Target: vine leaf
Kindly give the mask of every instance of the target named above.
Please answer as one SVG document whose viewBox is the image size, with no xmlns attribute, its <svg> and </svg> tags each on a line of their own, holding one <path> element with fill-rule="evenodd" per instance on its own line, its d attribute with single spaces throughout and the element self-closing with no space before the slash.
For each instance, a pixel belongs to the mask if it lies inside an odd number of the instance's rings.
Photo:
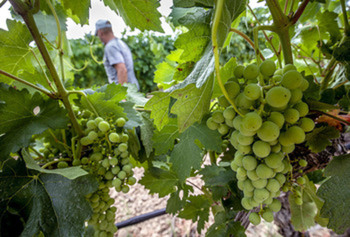
<svg viewBox="0 0 350 237">
<path fill-rule="evenodd" d="M 32 73 L 34 72 L 33 62 L 34 58 L 30 48 L 29 43 L 33 40 L 31 35 L 26 26 L 20 22 L 13 20 L 7 19 L 7 26 L 10 31 L 6 31 L 0 28 L 0 55 L 2 55 L 0 58 L 0 69 L 17 76 L 19 71 L 26 71 Z M 10 84 L 12 81 L 0 74 L 0 82 L 4 82 Z"/>
<path fill-rule="evenodd" d="M 196 122 L 200 122 L 204 115 L 209 112 L 210 101 L 212 92 L 213 84 L 213 78 L 209 80 L 200 88 L 196 88 L 195 84 L 191 84 L 182 89 L 176 90 L 169 95 L 177 100 L 172 107 L 171 110 L 172 113 L 177 114 L 179 131 L 180 133 L 186 130 L 190 126 Z"/>
<path fill-rule="evenodd" d="M 147 30 L 151 30 L 160 32 L 165 33 L 161 26 L 161 22 L 160 20 L 161 14 L 156 10 L 160 5 L 159 1 L 155 0 L 103 0 L 105 4 L 111 8 L 112 10 L 117 11 L 127 25 L 133 30 L 137 28 L 142 31 Z"/>
<path fill-rule="evenodd" d="M 92 214 L 92 209 L 84 196 L 97 190 L 98 184 L 93 176 L 87 175 L 71 180 L 56 174 L 39 174 L 36 176 L 32 176 L 29 171 L 25 169 L 25 165 L 23 161 L 10 159 L 4 163 L 3 172 L 0 173 L 0 184 L 3 190 L 0 194 L 0 207 L 8 207 L 6 208 L 0 208 L 0 222 L 7 222 L 2 217 L 7 215 L 8 211 L 26 213 L 26 219 L 21 236 L 36 236 L 41 232 L 46 236 L 79 236 L 84 232 L 85 226 L 85 222 Z M 20 225 L 15 228 L 21 228 Z"/>
<path fill-rule="evenodd" d="M 334 42 L 340 39 L 341 37 L 341 35 L 337 21 L 338 17 L 338 14 L 334 12 L 331 12 L 327 10 L 325 12 L 321 13 L 318 14 L 317 18 L 319 27 L 323 30 L 329 33 L 331 37 L 331 40 Z"/>
<path fill-rule="evenodd" d="M 289 195 L 289 201 L 291 213 L 291 222 L 296 231 L 304 231 L 311 227 L 315 225 L 315 223 L 314 219 L 317 214 L 317 208 L 315 203 L 313 202 L 308 202 L 304 201 L 302 205 L 298 205 L 295 203 L 295 199 L 294 195 Z"/>
<path fill-rule="evenodd" d="M 138 126 L 144 125 L 143 124 L 143 120 L 142 120 L 140 115 L 134 108 L 134 103 L 133 103 L 129 101 L 125 101 L 127 102 L 122 102 L 118 105 L 123 108 L 123 112 L 126 113 L 127 121 L 124 127 L 128 129 L 132 129 Z"/>
<path fill-rule="evenodd" d="M 164 170 L 159 168 L 149 168 L 151 169 L 147 170 L 142 178 L 139 182 L 141 184 L 145 186 L 145 188 L 149 189 L 151 194 L 158 193 L 159 197 L 163 197 L 173 192 L 174 192 L 175 186 L 178 182 L 179 181 L 177 177 L 173 172 Z"/>
<path fill-rule="evenodd" d="M 90 5 L 90 0 L 71 1 L 69 0 L 62 0 L 62 3 L 65 9 L 70 9 L 73 15 L 76 15 L 79 19 L 80 21 L 76 23 L 80 23 L 82 25 L 88 22 L 89 14 L 89 10 L 91 3 Z"/>
<path fill-rule="evenodd" d="M 203 195 L 199 195 L 197 196 L 190 196 L 184 207 L 184 209 L 177 215 L 181 218 L 191 220 L 194 222 L 198 221 L 197 230 L 200 234 L 201 231 L 204 227 L 205 222 L 207 222 L 209 218 L 209 209 L 211 205 L 211 201 L 205 196 Z"/>
<path fill-rule="evenodd" d="M 214 216 L 215 221 L 213 225 L 209 228 L 207 233 L 206 234 L 207 237 L 224 237 L 231 236 L 244 237 L 246 236 L 244 227 L 242 226 L 240 222 L 232 221 L 238 213 L 234 211 L 224 212 L 226 211 L 222 211 L 217 213 L 216 212 L 215 218 Z"/>
<path fill-rule="evenodd" d="M 169 93 L 163 92 L 154 92 L 151 94 L 153 94 L 152 98 L 146 103 L 144 108 L 147 110 L 151 110 L 151 118 L 154 119 L 154 123 L 157 129 L 160 130 L 169 122 L 169 115 L 168 117 L 169 109 L 170 97 Z"/>
<path fill-rule="evenodd" d="M 0 134 L 4 134 L 0 138 L 0 149 L 1 151 L 0 160 L 7 156 L 11 152 L 16 152 L 21 148 L 29 146 L 32 135 L 39 134 L 50 128 L 51 129 L 58 129 L 67 127 L 68 119 L 66 115 L 66 110 L 60 107 L 58 101 L 50 99 L 44 99 L 41 94 L 37 93 L 32 95 L 26 90 L 16 91 L 18 90 L 0 83 Z"/>
<path fill-rule="evenodd" d="M 142 143 L 145 149 L 147 157 L 149 157 L 151 153 L 153 150 L 153 142 L 152 140 L 154 128 L 153 126 L 153 122 L 150 118 L 150 117 L 149 113 L 144 112 L 142 113 L 141 114 L 141 118 L 143 122 L 143 126 L 142 124 L 140 128 L 141 130 L 141 137 Z"/>
<path fill-rule="evenodd" d="M 350 154 L 334 157 L 325 170 L 325 176 L 331 177 L 321 185 L 317 191 L 317 195 L 324 200 L 324 204 L 321 210 L 321 217 L 329 218 L 329 223 L 327 227 L 333 229 L 336 233 L 340 234 L 344 233 L 345 230 L 350 227 L 350 218 L 348 214 L 350 205 L 350 175 L 349 171 L 350 167 Z"/>
<path fill-rule="evenodd" d="M 196 169 L 200 169 L 202 159 L 201 152 L 201 148 L 194 142 L 198 139 L 203 146 L 208 150 L 212 150 L 214 151 L 221 152 L 221 144 L 220 135 L 217 131 L 213 131 L 208 128 L 205 123 L 201 124 L 194 124 L 183 133 L 180 136 L 180 143 L 176 144 L 171 154 L 171 158 L 170 160 L 173 164 L 173 169 L 178 176 L 180 181 L 184 181 L 190 174 L 192 168 Z"/>
<path fill-rule="evenodd" d="M 170 119 L 170 122 L 165 126 L 164 126 L 162 130 L 158 131 L 154 131 L 153 140 L 153 146 L 155 149 L 155 155 L 159 155 L 167 153 L 168 151 L 173 149 L 175 141 L 175 140 L 179 135 L 177 124 L 177 120 L 175 119 Z"/>
<path fill-rule="evenodd" d="M 312 152 L 317 153 L 322 151 L 328 146 L 332 144 L 330 140 L 331 139 L 335 139 L 339 137 L 339 131 L 333 127 L 327 126 L 321 126 L 323 127 L 318 127 L 316 128 L 310 133 L 306 135 L 306 144 L 310 149 Z"/>
</svg>

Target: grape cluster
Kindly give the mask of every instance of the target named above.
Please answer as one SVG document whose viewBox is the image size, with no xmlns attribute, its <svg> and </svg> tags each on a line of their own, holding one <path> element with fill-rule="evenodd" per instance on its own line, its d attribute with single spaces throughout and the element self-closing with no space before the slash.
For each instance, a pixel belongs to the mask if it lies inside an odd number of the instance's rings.
<svg viewBox="0 0 350 237">
<path fill-rule="evenodd" d="M 289 174 L 293 168 L 287 154 L 294 151 L 295 145 L 305 142 L 305 133 L 312 131 L 315 125 L 312 119 L 305 117 L 309 111 L 308 105 L 302 101 L 304 91 L 308 88 L 309 84 L 293 65 L 287 65 L 282 69 L 277 70 L 273 61 L 265 60 L 259 67 L 253 63 L 245 67 L 239 64 L 234 70 L 234 78 L 230 79 L 224 86 L 229 95 L 229 99 L 235 104 L 236 111 L 224 96 L 218 98 L 218 108 L 207 121 L 207 125 L 211 130 L 216 130 L 228 140 L 236 150 L 231 166 L 236 173 L 238 188 L 243 191 L 244 196 L 241 201 L 242 206 L 249 211 L 257 207 L 264 207 L 258 212 L 252 212 L 249 218 L 252 224 L 260 224 L 261 217 L 270 223 L 273 219 L 273 212 L 279 212 L 281 205 L 277 198 L 280 194 L 280 190 L 285 191 L 292 190 L 295 196 L 296 203 L 302 204 L 301 194 L 297 192 L 297 187 L 305 183 L 304 177 L 300 177 L 296 180 L 288 180 Z M 307 165 L 306 160 L 300 160 L 299 163 L 302 167 Z"/>
<path fill-rule="evenodd" d="M 121 117 L 117 119 L 112 118 L 107 121 L 100 117 L 93 118 L 91 117 L 83 122 L 86 135 L 80 139 L 80 144 L 82 145 L 85 155 L 79 159 L 74 159 L 72 163 L 74 167 L 80 165 L 90 173 L 98 177 L 99 187 L 95 193 L 87 195 L 93 209 L 93 215 L 89 221 L 89 224 L 95 226 L 95 236 L 112 236 L 116 232 L 116 228 L 114 224 L 116 208 L 111 206 L 114 204 L 114 199 L 110 198 L 109 191 L 113 187 L 116 191 L 126 193 L 129 191 L 129 185 L 135 184 L 137 180 L 133 176 L 132 165 L 129 158 L 128 143 L 129 137 L 127 132 L 124 128 L 126 121 Z"/>
</svg>

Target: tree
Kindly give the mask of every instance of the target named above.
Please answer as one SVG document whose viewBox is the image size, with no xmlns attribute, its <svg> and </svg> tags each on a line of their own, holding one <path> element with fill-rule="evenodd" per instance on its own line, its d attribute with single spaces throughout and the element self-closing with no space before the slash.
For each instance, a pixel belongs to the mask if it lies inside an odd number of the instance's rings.
<svg viewBox="0 0 350 237">
<path fill-rule="evenodd" d="M 259 21 L 252 20 L 253 39 L 236 28 L 248 11 L 254 18 L 255 12 L 245 0 L 189 1 L 174 1 L 171 16 L 173 25 L 184 29 L 174 43 L 175 48 L 157 68 L 154 80 L 165 91 L 155 91 L 149 100 L 132 88 L 113 84 L 88 90 L 76 90 L 72 85 L 73 75 L 66 65 L 64 23 L 68 16 L 83 25 L 87 21 L 89 2 L 76 4 L 65 1 L 43 1 L 23 2 L 19 0 L 9 0 L 23 21 L 7 20 L 8 31 L 0 30 L 0 103 L 0 159 L 1 163 L 0 188 L 0 233 L 5 236 L 29 235 L 60 236 L 79 236 L 94 232 L 94 236 L 112 236 L 116 230 L 114 225 L 115 201 L 108 196 L 109 187 L 126 193 L 135 181 L 131 166 L 141 165 L 147 168 L 140 183 L 161 197 L 170 195 L 166 211 L 197 222 L 197 230 L 201 233 L 211 210 L 215 216 L 215 222 L 207 231 L 206 236 L 244 235 L 245 229 L 239 221 L 258 224 L 262 218 L 270 222 L 281 208 L 280 195 L 286 193 L 291 211 L 291 221 L 296 231 L 304 231 L 317 223 L 342 234 L 350 225 L 348 214 L 349 204 L 349 155 L 343 154 L 345 149 L 330 149 L 332 142 L 345 132 L 349 124 L 348 51 L 349 26 L 345 1 L 288 1 L 266 0 L 268 14 Z M 120 14 L 132 29 L 162 31 L 157 10 L 159 4 L 156 0 L 133 1 L 105 1 L 106 5 Z M 243 65 L 238 65 L 235 57 L 224 57 L 232 37 L 241 37 L 255 50 L 255 56 Z M 194 187 L 186 180 L 193 176 L 200 176 L 204 182 L 200 195 L 193 195 Z M 314 183 L 320 182 L 320 173 L 328 177 L 317 190 Z M 210 165 L 202 165 L 207 153 L 210 159 Z M 45 27 L 53 22 L 58 28 Z M 266 49 L 260 41 L 264 37 Z M 44 18 L 46 25 L 40 25 Z"/>
</svg>

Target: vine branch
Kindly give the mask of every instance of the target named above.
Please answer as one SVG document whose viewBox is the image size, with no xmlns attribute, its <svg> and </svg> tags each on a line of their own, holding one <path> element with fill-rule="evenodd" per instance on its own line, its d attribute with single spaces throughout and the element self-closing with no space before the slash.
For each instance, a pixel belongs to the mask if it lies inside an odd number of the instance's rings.
<svg viewBox="0 0 350 237">
<path fill-rule="evenodd" d="M 310 0 L 304 0 L 297 10 L 293 16 L 291 20 L 291 23 L 292 25 L 296 23 L 297 22 L 304 11 L 306 7 Z"/>
</svg>

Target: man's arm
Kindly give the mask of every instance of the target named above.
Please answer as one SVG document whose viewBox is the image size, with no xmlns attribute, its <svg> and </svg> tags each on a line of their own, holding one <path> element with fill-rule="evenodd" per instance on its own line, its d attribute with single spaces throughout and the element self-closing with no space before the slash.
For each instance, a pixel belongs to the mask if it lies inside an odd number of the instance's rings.
<svg viewBox="0 0 350 237">
<path fill-rule="evenodd" d="M 113 65 L 117 72 L 117 75 L 119 84 L 123 85 L 123 84 L 128 82 L 127 71 L 126 67 L 124 63 L 118 63 Z"/>
</svg>

